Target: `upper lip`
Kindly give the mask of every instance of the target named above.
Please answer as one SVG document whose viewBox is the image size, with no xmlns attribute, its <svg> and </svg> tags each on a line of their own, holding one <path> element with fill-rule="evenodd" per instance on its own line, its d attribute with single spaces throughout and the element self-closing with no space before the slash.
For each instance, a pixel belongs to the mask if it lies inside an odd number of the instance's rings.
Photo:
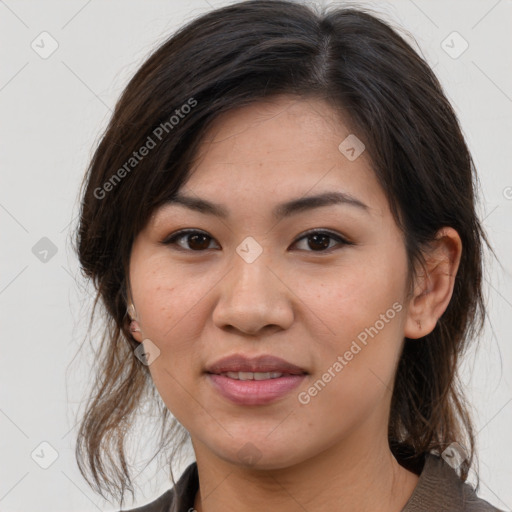
<svg viewBox="0 0 512 512">
<path fill-rule="evenodd" d="M 234 354 L 220 359 L 206 367 L 206 372 L 216 374 L 228 372 L 276 372 L 290 374 L 303 374 L 307 373 L 304 369 L 278 357 L 267 355 L 262 355 L 254 358 L 250 358 L 240 354 Z"/>
</svg>

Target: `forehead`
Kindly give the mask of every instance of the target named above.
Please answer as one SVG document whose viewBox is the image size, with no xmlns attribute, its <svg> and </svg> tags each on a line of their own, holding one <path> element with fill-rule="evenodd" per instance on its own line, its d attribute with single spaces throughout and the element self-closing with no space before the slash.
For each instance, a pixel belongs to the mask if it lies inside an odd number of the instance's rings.
<svg viewBox="0 0 512 512">
<path fill-rule="evenodd" d="M 373 213 L 381 214 L 386 207 L 386 200 L 371 167 L 371 162 L 364 150 L 357 159 L 350 160 L 338 147 L 349 136 L 354 137 L 347 125 L 334 108 L 322 100 L 282 96 L 223 113 L 213 122 L 200 145 L 194 164 L 182 189 L 184 195 L 204 199 L 223 205 L 239 214 L 243 210 L 274 212 L 277 205 L 301 197 L 328 192 L 341 192 L 356 198 L 367 205 Z"/>
<path fill-rule="evenodd" d="M 265 162 L 275 162 L 287 160 L 308 161 L 316 161 L 323 156 L 318 153 L 329 149 L 325 156 L 330 159 L 333 155 L 333 150 L 338 151 L 339 142 L 351 134 L 346 122 L 332 106 L 318 99 L 306 99 L 283 95 L 223 113 L 213 122 L 204 138 L 198 154 L 198 158 L 206 158 L 209 163 L 231 161 L 235 163 L 256 164 L 262 167 Z M 335 152 L 336 158 L 340 155 Z"/>
</svg>

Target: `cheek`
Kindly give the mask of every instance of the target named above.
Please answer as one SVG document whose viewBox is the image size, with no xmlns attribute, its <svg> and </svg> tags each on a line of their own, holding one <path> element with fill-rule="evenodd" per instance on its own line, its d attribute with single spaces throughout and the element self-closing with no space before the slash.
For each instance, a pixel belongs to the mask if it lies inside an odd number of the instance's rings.
<svg viewBox="0 0 512 512">
<path fill-rule="evenodd" d="M 198 273 L 191 275 L 172 269 L 160 258 L 149 258 L 140 266 L 134 265 L 134 270 L 131 274 L 131 280 L 132 292 L 137 311 L 140 326 L 144 337 L 153 340 L 163 351 L 172 345 L 173 350 L 180 352 L 189 345 L 188 340 L 196 337 L 200 324 L 197 320 L 197 313 L 201 306 L 201 300 L 210 287 L 205 284 L 205 277 Z"/>
<path fill-rule="evenodd" d="M 336 279 L 324 280 L 320 286 L 317 279 L 310 282 L 311 289 L 316 286 L 317 293 L 311 293 L 306 301 L 315 315 L 310 315 L 311 321 L 310 330 L 316 332 L 311 337 L 316 357 L 315 378 L 318 385 L 311 392 L 323 396 L 318 400 L 312 397 L 312 402 L 316 401 L 318 407 L 326 406 L 330 403 L 336 403 L 355 411 L 382 399 L 388 387 L 392 387 L 393 378 L 403 340 L 403 313 L 404 309 L 402 292 L 405 282 L 404 272 L 400 272 L 402 262 L 395 256 L 395 262 L 382 253 L 379 257 L 364 257 L 332 274 Z"/>
<path fill-rule="evenodd" d="M 205 292 L 204 277 L 202 285 L 199 275 L 195 277 L 179 275 L 175 272 L 170 272 L 168 268 L 154 259 L 147 259 L 144 266 L 134 267 L 135 271 L 131 275 L 132 294 L 136 307 L 143 339 L 148 338 L 158 347 L 159 354 L 148 368 L 155 386 L 167 408 L 187 427 L 186 419 L 191 406 L 190 390 L 200 358 L 199 349 L 195 340 L 199 340 L 202 327 L 198 316 L 201 306 L 200 298 Z"/>
<path fill-rule="evenodd" d="M 326 340 L 322 344 L 334 345 L 337 350 L 342 350 L 347 341 L 360 337 L 364 342 L 365 332 L 375 326 L 380 333 L 390 332 L 397 323 L 398 314 L 403 308 L 403 290 L 405 286 L 405 267 L 396 255 L 392 258 L 382 254 L 378 257 L 361 252 L 341 266 L 329 269 L 328 273 L 311 275 L 306 280 L 303 276 L 295 282 L 300 283 L 295 290 L 310 311 L 308 315 L 317 327 L 316 333 Z"/>
<path fill-rule="evenodd" d="M 324 336 L 316 339 L 315 351 L 317 358 L 314 374 L 306 385 L 299 390 L 303 417 L 312 431 L 338 433 L 356 429 L 370 417 L 379 422 L 385 421 L 392 393 L 394 377 L 402 343 L 401 330 L 402 322 L 399 303 L 395 303 L 395 307 L 381 309 L 385 320 L 373 319 L 373 315 L 367 313 L 351 316 L 348 311 L 339 316 L 335 336 Z M 365 322 L 365 317 L 372 318 L 371 322 Z"/>
</svg>

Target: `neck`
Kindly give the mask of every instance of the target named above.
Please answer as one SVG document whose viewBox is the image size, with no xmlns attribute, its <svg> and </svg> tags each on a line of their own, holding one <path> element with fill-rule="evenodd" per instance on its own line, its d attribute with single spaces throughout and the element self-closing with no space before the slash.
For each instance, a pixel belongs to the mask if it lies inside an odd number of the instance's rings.
<svg viewBox="0 0 512 512">
<path fill-rule="evenodd" d="M 290 467 L 268 470 L 241 467 L 218 458 L 204 457 L 201 450 L 196 450 L 200 489 L 196 496 L 194 507 L 198 512 L 217 512 L 235 509 L 239 512 L 253 512 L 260 511 L 263 503 L 265 508 L 288 512 L 303 510 L 351 512 L 368 512 L 378 510 L 385 512 L 400 512 L 413 492 L 419 477 L 401 466 L 392 454 L 386 440 L 385 444 L 374 442 L 369 444 L 351 443 L 347 445 L 330 447 L 321 453 Z"/>
</svg>

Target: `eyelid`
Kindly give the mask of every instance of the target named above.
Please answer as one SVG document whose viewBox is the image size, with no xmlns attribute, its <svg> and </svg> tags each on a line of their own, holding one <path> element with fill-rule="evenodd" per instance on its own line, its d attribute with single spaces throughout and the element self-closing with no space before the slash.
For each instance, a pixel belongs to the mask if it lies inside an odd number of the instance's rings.
<svg viewBox="0 0 512 512">
<path fill-rule="evenodd" d="M 337 232 L 324 228 L 313 228 L 297 236 L 292 245 L 294 245 L 308 236 L 315 235 L 315 234 L 326 235 L 342 245 L 355 245 L 354 243 L 344 236 Z M 193 228 L 185 228 L 165 237 L 160 243 L 163 245 L 177 245 L 175 241 L 189 234 L 200 234 L 204 235 L 212 240 L 216 240 L 205 231 Z M 332 252 L 337 247 L 330 247 L 332 248 L 322 251 L 303 251 L 315 254 L 324 254 Z M 208 250 L 199 251 L 195 251 L 187 249 L 184 249 L 178 246 L 180 250 L 187 252 L 193 252 L 198 253 L 205 252 Z"/>
<path fill-rule="evenodd" d="M 308 250 L 300 251 L 307 254 L 327 257 L 334 252 L 342 249 L 346 246 L 354 246 L 356 244 L 343 235 L 335 231 L 328 229 L 318 228 L 314 228 L 299 235 L 295 240 L 292 245 L 296 244 L 310 236 L 317 234 L 327 236 L 336 242 L 335 246 L 319 251 Z"/>
<path fill-rule="evenodd" d="M 175 244 L 175 241 L 189 234 L 201 234 L 214 240 L 216 240 L 208 234 L 208 233 L 199 229 L 189 228 L 179 230 L 165 237 L 160 243 L 164 245 L 170 245 Z M 193 251 L 187 250 L 190 252 L 205 252 L 203 251 Z"/>
</svg>

